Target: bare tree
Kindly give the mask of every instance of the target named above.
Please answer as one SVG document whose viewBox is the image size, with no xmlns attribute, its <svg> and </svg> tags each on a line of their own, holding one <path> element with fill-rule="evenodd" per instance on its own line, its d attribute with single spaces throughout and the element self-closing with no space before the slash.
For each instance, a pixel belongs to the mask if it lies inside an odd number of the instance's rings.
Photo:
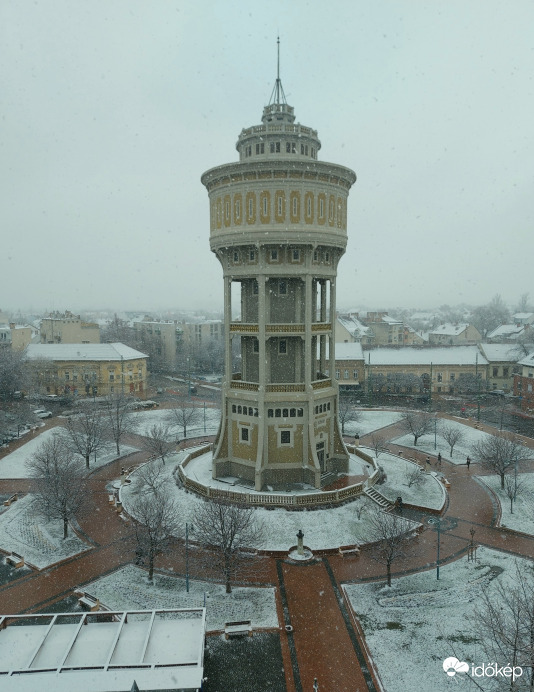
<svg viewBox="0 0 534 692">
<path fill-rule="evenodd" d="M 15 392 L 23 390 L 26 379 L 27 372 L 26 361 L 26 352 L 14 350 L 8 347 L 0 347 L 0 401 L 12 401 L 15 397 Z"/>
<path fill-rule="evenodd" d="M 169 424 L 179 427 L 183 434 L 183 439 L 187 439 L 187 429 L 197 423 L 201 421 L 201 409 L 196 406 L 192 406 L 190 401 L 186 398 L 178 398 L 176 407 L 169 409 L 168 416 L 168 420 Z"/>
<path fill-rule="evenodd" d="M 165 468 L 164 463 L 160 463 L 156 460 L 143 464 L 136 469 L 134 476 L 134 485 L 132 489 L 133 494 L 142 494 L 148 492 L 155 495 L 159 493 L 165 493 L 172 484 L 171 478 Z"/>
<path fill-rule="evenodd" d="M 518 681 L 510 678 L 510 690 L 523 689 L 534 690 L 534 572 L 532 566 L 516 562 L 512 585 L 496 579 L 495 584 L 484 590 L 475 611 L 477 634 L 482 637 L 488 657 L 496 661 L 506 661 L 510 667 L 522 667 L 522 674 Z"/>
<path fill-rule="evenodd" d="M 373 450 L 377 459 L 381 455 L 379 454 L 389 451 L 387 444 L 388 440 L 384 435 L 376 431 L 371 434 L 370 440 L 370 446 Z"/>
<path fill-rule="evenodd" d="M 510 501 L 510 510 L 513 515 L 513 504 L 519 495 L 521 495 L 524 489 L 524 483 L 522 478 L 518 478 L 516 474 L 512 475 L 508 473 L 505 477 L 505 492 L 507 496 Z"/>
<path fill-rule="evenodd" d="M 361 418 L 361 412 L 355 408 L 355 400 L 352 394 L 348 394 L 340 393 L 339 398 L 338 415 L 342 434 L 345 434 L 345 425 L 350 422 L 358 422 Z"/>
<path fill-rule="evenodd" d="M 509 469 L 514 468 L 517 464 L 531 456 L 530 450 L 523 445 L 519 437 L 512 433 L 500 431 L 493 434 L 489 434 L 472 447 L 472 455 L 474 459 L 480 463 L 483 468 L 500 476 L 501 480 L 501 489 L 505 489 L 505 475 Z"/>
<path fill-rule="evenodd" d="M 387 512 L 377 508 L 368 517 L 369 526 L 367 539 L 372 543 L 376 543 L 371 550 L 371 555 L 373 559 L 386 566 L 387 574 L 387 585 L 391 587 L 391 566 L 397 560 L 406 556 L 406 548 L 411 537 L 414 527 L 413 523 L 399 515 Z"/>
<path fill-rule="evenodd" d="M 406 474 L 406 484 L 408 487 L 417 486 L 424 480 L 425 476 L 422 469 L 419 465 L 415 464 L 411 464 L 407 467 Z"/>
<path fill-rule="evenodd" d="M 170 432 L 169 425 L 159 424 L 155 424 L 148 429 L 148 434 L 144 437 L 143 445 L 146 450 L 157 458 L 161 458 L 163 465 L 165 462 L 165 457 L 169 455 L 174 445 L 170 438 L 171 437 Z"/>
<path fill-rule="evenodd" d="M 110 438 L 112 439 L 116 446 L 117 455 L 120 455 L 120 443 L 126 433 L 134 432 L 135 426 L 134 419 L 131 407 L 131 400 L 120 392 L 119 394 L 111 394 L 106 398 L 105 405 L 105 416 L 107 424 L 107 431 Z"/>
<path fill-rule="evenodd" d="M 419 438 L 431 432 L 435 423 L 435 420 L 433 416 L 424 412 L 409 412 L 401 419 L 400 423 L 402 430 L 407 434 L 413 435 L 414 439 L 414 446 L 417 446 L 417 442 Z"/>
<path fill-rule="evenodd" d="M 94 405 L 86 408 L 78 415 L 68 418 L 65 427 L 65 433 L 71 449 L 81 455 L 85 460 L 86 468 L 89 468 L 91 454 L 95 454 L 105 443 L 106 426 L 105 421 L 100 410 Z"/>
<path fill-rule="evenodd" d="M 83 464 L 82 460 L 76 457 L 69 448 L 63 435 L 58 432 L 43 442 L 28 463 L 33 477 L 39 479 L 36 493 L 38 507 L 42 515 L 48 519 L 57 519 L 63 521 L 64 533 L 63 539 L 68 538 L 68 524 L 71 519 L 84 510 L 87 496 L 87 490 L 85 486 Z"/>
<path fill-rule="evenodd" d="M 135 526 L 135 534 L 138 547 L 138 554 L 146 558 L 148 562 L 148 581 L 153 582 L 154 563 L 157 556 L 166 550 L 172 537 L 179 535 L 179 513 L 171 492 L 167 492 L 167 485 L 165 484 L 155 492 L 148 491 L 134 495 L 129 510 L 136 521 Z"/>
<path fill-rule="evenodd" d="M 450 425 L 443 425 L 440 431 L 440 435 L 447 443 L 450 448 L 450 454 L 452 458 L 453 452 L 455 445 L 464 441 L 465 439 L 465 432 L 457 425 Z"/>
<path fill-rule="evenodd" d="M 193 529 L 195 539 L 204 546 L 212 551 L 210 564 L 224 579 L 227 593 L 231 593 L 232 589 L 231 585 L 236 575 L 238 566 L 244 556 L 242 549 L 246 547 L 254 548 L 264 535 L 264 526 L 257 518 L 254 508 L 218 501 L 206 501 L 195 513 L 193 520 Z"/>
</svg>

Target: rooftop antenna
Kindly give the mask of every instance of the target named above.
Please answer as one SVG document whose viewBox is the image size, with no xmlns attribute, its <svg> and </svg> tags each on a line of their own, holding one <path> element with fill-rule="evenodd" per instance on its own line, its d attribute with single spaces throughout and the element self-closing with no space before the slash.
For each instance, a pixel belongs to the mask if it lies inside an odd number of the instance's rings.
<svg viewBox="0 0 534 692">
<path fill-rule="evenodd" d="M 268 105 L 277 104 L 287 104 L 287 102 L 281 81 L 280 76 L 280 40 L 278 35 L 277 40 L 277 76 L 275 84 Z"/>
</svg>

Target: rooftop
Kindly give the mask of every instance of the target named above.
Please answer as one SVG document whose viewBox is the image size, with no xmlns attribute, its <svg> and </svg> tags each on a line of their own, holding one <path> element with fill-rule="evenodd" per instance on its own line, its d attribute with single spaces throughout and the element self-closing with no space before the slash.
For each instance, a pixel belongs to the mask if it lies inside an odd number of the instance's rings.
<svg viewBox="0 0 534 692">
<path fill-rule="evenodd" d="M 29 359 L 46 359 L 56 361 L 79 361 L 83 360 L 94 361 L 111 361 L 132 360 L 140 358 L 147 358 L 147 355 L 128 346 L 119 342 L 107 344 L 31 344 L 27 347 L 27 354 Z"/>
</svg>

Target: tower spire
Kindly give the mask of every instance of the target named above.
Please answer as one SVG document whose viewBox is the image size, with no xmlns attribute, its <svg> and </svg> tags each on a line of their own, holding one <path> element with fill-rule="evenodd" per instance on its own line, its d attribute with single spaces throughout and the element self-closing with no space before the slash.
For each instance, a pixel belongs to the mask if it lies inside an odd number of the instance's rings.
<svg viewBox="0 0 534 692">
<path fill-rule="evenodd" d="M 278 35 L 277 40 L 277 75 L 275 84 L 268 105 L 278 104 L 276 105 L 284 104 L 288 105 L 283 88 L 280 77 L 280 39 Z"/>
</svg>

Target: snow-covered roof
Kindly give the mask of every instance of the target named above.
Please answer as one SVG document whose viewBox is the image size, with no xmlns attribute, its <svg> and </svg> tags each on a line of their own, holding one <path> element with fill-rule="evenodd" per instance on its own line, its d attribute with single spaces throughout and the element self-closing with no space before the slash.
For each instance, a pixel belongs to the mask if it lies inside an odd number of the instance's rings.
<svg viewBox="0 0 534 692">
<path fill-rule="evenodd" d="M 81 613 L 33 615 L 26 626 L 21 626 L 26 616 L 0 616 L 3 631 L 0 640 L 0 672 L 2 676 L 2 689 L 29 692 L 38 689 L 53 688 L 55 692 L 111 692 L 129 690 L 135 678 L 140 690 L 200 689 L 203 675 L 203 654 L 205 631 L 205 608 L 180 610 L 122 611 L 112 613 Z"/>
<path fill-rule="evenodd" d="M 525 329 L 525 325 L 507 324 L 505 325 L 501 325 L 488 333 L 486 338 L 517 338 Z"/>
<path fill-rule="evenodd" d="M 534 313 L 530 312 L 518 312 L 513 315 L 513 318 L 518 320 L 533 319 L 534 319 Z"/>
<path fill-rule="evenodd" d="M 339 343 L 335 344 L 335 357 L 336 361 L 341 360 L 345 360 L 349 361 L 356 360 L 363 360 L 364 358 L 362 347 L 360 342 L 353 342 L 351 343 Z M 328 358 L 329 349 L 327 343 L 326 356 Z"/>
<path fill-rule="evenodd" d="M 47 359 L 55 361 L 80 361 L 84 360 L 93 361 L 111 361 L 132 360 L 140 358 L 147 358 L 147 355 L 128 346 L 119 342 L 105 344 L 30 344 L 27 348 L 27 354 L 30 359 Z"/>
<path fill-rule="evenodd" d="M 534 352 L 532 353 L 531 353 L 520 361 L 519 362 L 518 364 L 521 365 L 532 367 L 534 367 Z"/>
<path fill-rule="evenodd" d="M 369 332 L 369 328 L 362 324 L 355 316 L 349 315 L 345 315 L 343 316 L 338 316 L 338 320 L 341 325 L 355 338 L 359 338 Z"/>
<path fill-rule="evenodd" d="M 464 332 L 470 325 L 467 323 L 453 324 L 449 323 L 445 323 L 431 330 L 430 334 L 442 335 L 453 336 L 458 336 Z"/>
<path fill-rule="evenodd" d="M 518 355 L 516 347 L 509 344 L 500 344 L 480 343 L 480 349 L 489 362 L 517 362 Z"/>
<path fill-rule="evenodd" d="M 488 362 L 475 345 L 454 347 L 419 348 L 407 347 L 398 349 L 380 348 L 366 352 L 365 357 L 366 363 L 370 361 L 371 365 L 434 365 L 475 365 L 478 356 L 478 365 L 486 365 Z"/>
<path fill-rule="evenodd" d="M 388 315 L 384 315 L 383 317 L 382 315 L 382 321 L 389 324 L 402 324 L 402 321 Z"/>
</svg>

